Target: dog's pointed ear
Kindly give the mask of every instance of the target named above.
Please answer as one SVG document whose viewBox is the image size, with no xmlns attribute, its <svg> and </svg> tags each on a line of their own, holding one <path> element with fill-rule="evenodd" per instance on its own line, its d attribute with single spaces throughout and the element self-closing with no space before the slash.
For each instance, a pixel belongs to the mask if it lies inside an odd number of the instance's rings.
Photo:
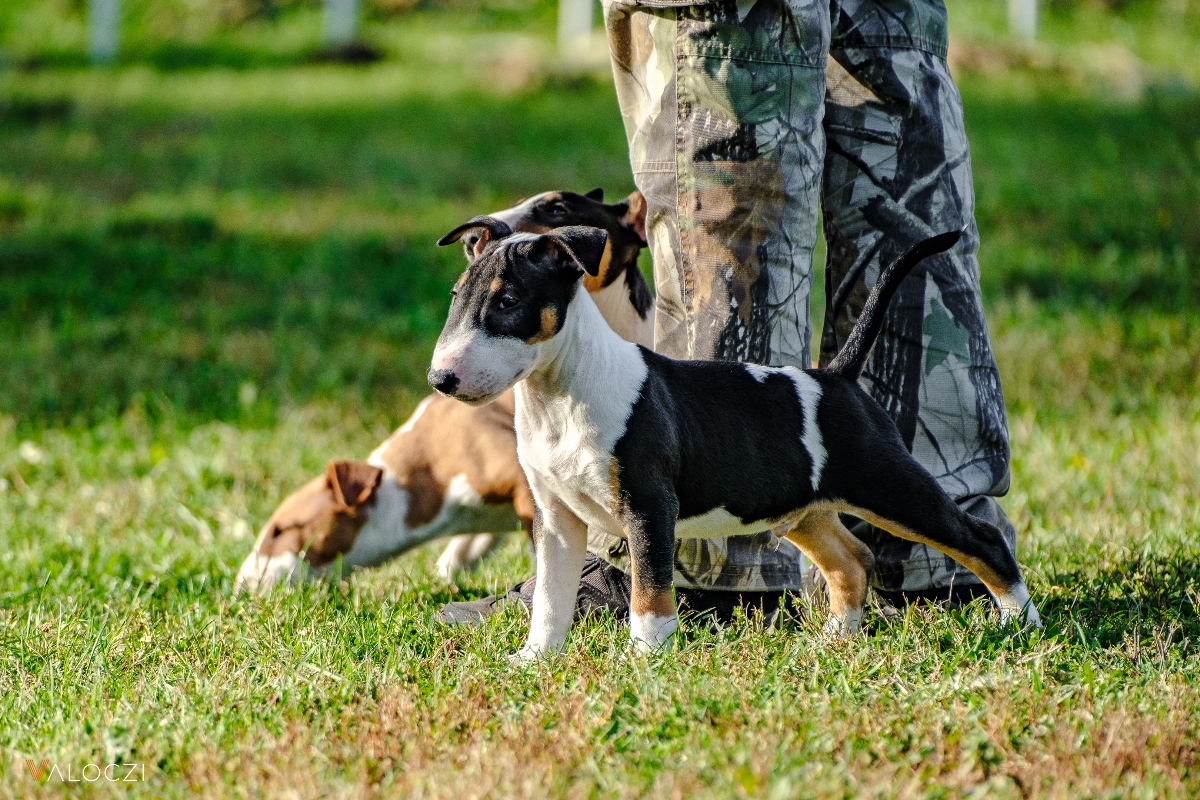
<svg viewBox="0 0 1200 800">
<path fill-rule="evenodd" d="M 569 226 L 552 230 L 541 238 L 559 250 L 561 263 L 576 271 L 595 277 L 600 274 L 605 257 L 608 235 L 604 230 L 587 226 Z"/>
<path fill-rule="evenodd" d="M 469 260 L 473 260 L 479 256 L 489 241 L 497 240 L 512 235 L 512 230 L 507 223 L 489 216 L 484 215 L 474 217 L 446 234 L 437 241 L 438 246 L 445 246 L 464 239 L 464 249 Z"/>
<path fill-rule="evenodd" d="M 326 477 L 335 499 L 340 506 L 353 511 L 370 498 L 381 482 L 383 470 L 366 462 L 343 460 L 329 461 L 326 467 Z"/>
<path fill-rule="evenodd" d="M 633 231 L 639 238 L 643 246 L 647 246 L 646 225 L 647 204 L 645 199 L 640 191 L 636 190 L 623 201 L 627 208 L 621 220 L 621 224 Z"/>
<path fill-rule="evenodd" d="M 604 190 L 602 187 L 598 187 L 588 192 L 583 196 L 596 201 L 603 202 L 604 196 Z"/>
</svg>

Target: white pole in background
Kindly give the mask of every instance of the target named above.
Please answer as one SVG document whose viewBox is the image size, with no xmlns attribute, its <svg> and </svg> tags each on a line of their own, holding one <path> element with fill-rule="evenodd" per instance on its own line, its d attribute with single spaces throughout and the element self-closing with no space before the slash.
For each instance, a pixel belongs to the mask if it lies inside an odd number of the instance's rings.
<svg viewBox="0 0 1200 800">
<path fill-rule="evenodd" d="M 1024 40 L 1034 40 L 1037 32 L 1038 5 L 1036 0 L 1008 0 L 1008 16 L 1010 31 L 1017 37 Z"/>
<path fill-rule="evenodd" d="M 359 0 L 325 0 L 324 7 L 324 35 L 325 43 L 328 47 L 335 48 L 345 46 L 353 43 L 357 34 L 359 10 Z"/>
<path fill-rule="evenodd" d="M 110 63 L 116 57 L 119 40 L 119 19 L 120 15 L 119 0 L 88 0 L 88 55 L 91 62 L 95 64 Z"/>
<path fill-rule="evenodd" d="M 560 56 L 567 58 L 585 58 L 589 50 L 592 25 L 593 0 L 559 0 L 558 19 L 558 47 Z"/>
</svg>

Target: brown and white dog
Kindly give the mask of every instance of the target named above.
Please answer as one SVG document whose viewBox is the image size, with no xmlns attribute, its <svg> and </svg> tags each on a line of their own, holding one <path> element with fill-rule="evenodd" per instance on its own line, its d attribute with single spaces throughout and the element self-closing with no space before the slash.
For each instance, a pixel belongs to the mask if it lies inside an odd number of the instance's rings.
<svg viewBox="0 0 1200 800">
<path fill-rule="evenodd" d="M 253 549 L 241 566 L 234 584 L 240 589 L 261 590 L 299 575 L 322 575 L 338 562 L 348 569 L 375 566 L 433 539 L 453 535 L 437 564 L 445 579 L 474 565 L 495 542 L 495 533 L 532 528 L 533 500 L 516 455 L 513 393 L 509 391 L 488 407 L 473 408 L 437 394 L 426 398 L 404 424 L 363 461 L 330 461 L 324 472 L 284 499 L 263 527 Z M 586 285 L 611 327 L 629 341 L 651 347 L 655 303 L 636 262 L 645 243 L 645 201 L 638 191 L 615 204 L 604 204 L 601 189 L 582 195 L 569 192 L 546 192 L 491 216 L 514 231 L 540 233 L 563 225 L 588 225 L 604 229 L 609 235 L 604 266 Z M 443 237 L 443 244 L 462 239 L 468 259 L 473 260 L 482 246 L 476 226 L 468 223 Z"/>
</svg>

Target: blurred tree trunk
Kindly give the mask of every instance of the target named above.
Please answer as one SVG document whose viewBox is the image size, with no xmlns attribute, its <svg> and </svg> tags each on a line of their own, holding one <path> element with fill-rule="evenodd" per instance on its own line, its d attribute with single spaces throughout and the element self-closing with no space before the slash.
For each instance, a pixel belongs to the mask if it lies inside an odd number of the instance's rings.
<svg viewBox="0 0 1200 800">
<path fill-rule="evenodd" d="M 589 50 L 592 22 L 593 0 L 559 0 L 558 23 L 558 46 L 561 57 L 582 57 Z"/>
<path fill-rule="evenodd" d="M 88 57 L 93 64 L 106 64 L 114 60 L 117 54 L 119 42 L 120 0 L 88 0 Z"/>
<path fill-rule="evenodd" d="M 324 9 L 324 38 L 326 46 L 330 48 L 344 47 L 354 42 L 358 33 L 359 0 L 325 0 Z"/>
</svg>

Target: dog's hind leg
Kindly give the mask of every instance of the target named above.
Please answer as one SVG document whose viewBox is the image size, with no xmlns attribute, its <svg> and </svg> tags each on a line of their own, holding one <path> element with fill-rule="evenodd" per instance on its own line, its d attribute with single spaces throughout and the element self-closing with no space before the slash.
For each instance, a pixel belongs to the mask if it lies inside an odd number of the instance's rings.
<svg viewBox="0 0 1200 800">
<path fill-rule="evenodd" d="M 998 603 L 1002 620 L 1023 619 L 1024 624 L 1040 627 L 1039 616 L 1021 576 L 1017 562 L 998 529 L 989 523 L 966 514 L 941 488 L 931 474 L 909 454 L 893 429 L 890 436 L 880 430 L 872 442 L 873 446 L 856 453 L 853 440 L 847 440 L 847 447 L 831 448 L 831 465 L 826 470 L 826 476 L 838 476 L 821 485 L 822 492 L 844 504 L 843 509 L 898 537 L 927 544 L 963 564 L 982 580 Z"/>
<path fill-rule="evenodd" d="M 862 507 L 849 509 L 851 513 L 898 537 L 926 544 L 948 555 L 969 569 L 982 580 L 997 602 L 1002 621 L 1022 620 L 1025 626 L 1042 627 L 1038 611 L 1020 574 L 1018 566 L 997 528 L 989 523 L 969 516 L 947 498 L 946 507 L 936 509 L 928 522 L 910 518 L 901 521 L 893 517 L 910 517 L 903 513 L 884 516 Z"/>
<path fill-rule="evenodd" d="M 855 633 L 860 623 L 866 596 L 868 577 L 873 567 L 873 557 L 868 547 L 851 534 L 842 524 L 835 511 L 813 510 L 806 513 L 784 536 L 814 562 L 825 579 L 829 596 L 831 616 L 825 627 L 826 632 L 847 636 Z"/>
</svg>

